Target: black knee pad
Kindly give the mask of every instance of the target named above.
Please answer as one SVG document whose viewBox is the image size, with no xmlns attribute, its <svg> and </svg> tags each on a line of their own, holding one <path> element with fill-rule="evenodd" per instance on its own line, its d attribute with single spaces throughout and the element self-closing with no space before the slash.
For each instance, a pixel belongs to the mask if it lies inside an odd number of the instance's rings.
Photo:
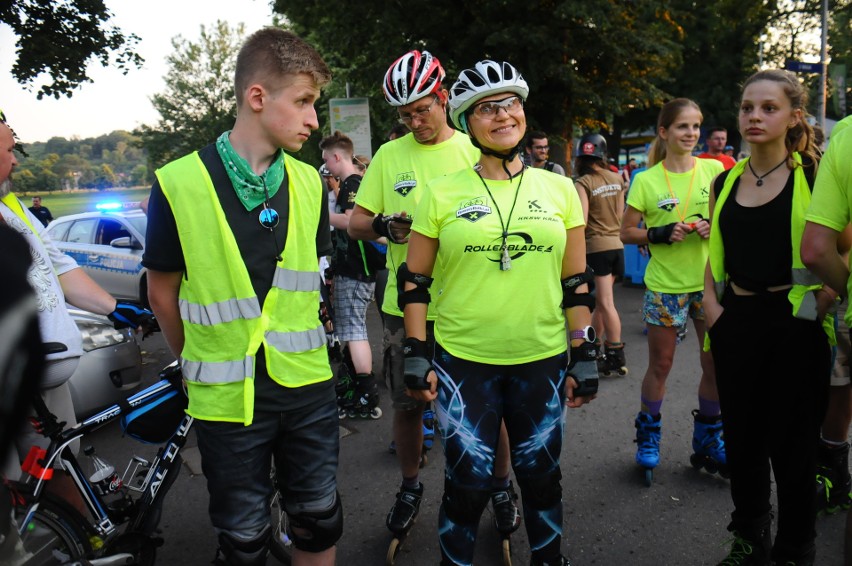
<svg viewBox="0 0 852 566">
<path fill-rule="evenodd" d="M 247 540 L 238 539 L 225 532 L 221 532 L 218 537 L 219 549 L 224 556 L 226 564 L 233 566 L 262 566 L 266 564 L 267 558 L 269 551 L 269 543 L 271 536 L 271 526 L 266 526 L 258 535 L 251 539 Z"/>
<path fill-rule="evenodd" d="M 516 475 L 517 482 L 521 490 L 523 499 L 524 505 L 536 510 L 547 509 L 552 507 L 560 502 L 562 497 L 561 480 L 561 470 L 558 468 L 542 475 L 528 477 L 524 476 Z"/>
<path fill-rule="evenodd" d="M 341 536 L 343 528 L 343 517 L 339 494 L 336 494 L 334 504 L 329 510 L 314 512 L 303 512 L 296 514 L 287 513 L 289 519 L 287 533 L 297 549 L 307 552 L 316 553 L 324 551 L 334 546 Z"/>
<path fill-rule="evenodd" d="M 467 525 L 478 522 L 490 498 L 491 490 L 478 490 L 455 485 L 445 478 L 445 485 L 443 499 L 443 506 L 446 516 L 455 523 Z"/>
</svg>

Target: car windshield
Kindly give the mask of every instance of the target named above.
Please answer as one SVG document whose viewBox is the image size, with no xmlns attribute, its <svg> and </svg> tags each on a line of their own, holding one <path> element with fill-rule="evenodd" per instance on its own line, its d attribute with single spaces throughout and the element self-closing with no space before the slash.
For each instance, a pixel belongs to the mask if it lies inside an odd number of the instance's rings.
<svg viewBox="0 0 852 566">
<path fill-rule="evenodd" d="M 147 217 L 143 216 L 137 217 L 127 217 L 126 220 L 144 237 L 146 234 L 147 221 Z"/>
</svg>

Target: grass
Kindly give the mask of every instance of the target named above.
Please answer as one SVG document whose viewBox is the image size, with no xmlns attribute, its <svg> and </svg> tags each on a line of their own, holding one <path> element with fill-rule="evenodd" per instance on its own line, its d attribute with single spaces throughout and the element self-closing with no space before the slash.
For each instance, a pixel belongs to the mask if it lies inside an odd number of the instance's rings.
<svg viewBox="0 0 852 566">
<path fill-rule="evenodd" d="M 133 202 L 140 201 L 149 194 L 151 188 L 135 188 L 131 189 L 113 189 L 102 191 L 48 192 L 34 192 L 17 195 L 26 206 L 30 206 L 32 196 L 42 196 L 42 205 L 49 209 L 54 218 L 62 216 L 84 212 L 93 211 L 98 203 L 110 201 L 127 202 Z"/>
</svg>

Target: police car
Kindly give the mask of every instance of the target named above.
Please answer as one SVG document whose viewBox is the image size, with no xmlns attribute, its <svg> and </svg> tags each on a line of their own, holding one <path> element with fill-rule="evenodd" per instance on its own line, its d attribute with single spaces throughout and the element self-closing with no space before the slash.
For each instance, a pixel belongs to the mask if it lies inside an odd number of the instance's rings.
<svg viewBox="0 0 852 566">
<path fill-rule="evenodd" d="M 98 211 L 58 217 L 49 224 L 46 231 L 59 249 L 71 257 L 102 287 L 117 299 L 134 301 L 147 306 L 147 283 L 146 270 L 141 264 L 144 247 L 147 219 L 137 203 L 106 203 L 97 206 Z"/>
</svg>

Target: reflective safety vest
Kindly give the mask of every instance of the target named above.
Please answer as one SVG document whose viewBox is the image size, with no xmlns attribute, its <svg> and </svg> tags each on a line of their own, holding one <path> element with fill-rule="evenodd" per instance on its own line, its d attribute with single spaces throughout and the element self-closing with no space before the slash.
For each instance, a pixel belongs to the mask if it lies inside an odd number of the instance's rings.
<svg viewBox="0 0 852 566">
<path fill-rule="evenodd" d="M 805 215 L 811 200 L 811 192 L 802 165 L 801 156 L 797 153 L 793 153 L 793 158 L 801 166 L 794 168 L 794 175 L 791 222 L 792 257 L 791 280 L 793 284 L 787 295 L 792 307 L 792 312 L 795 317 L 807 320 L 817 320 L 818 313 L 815 292 L 823 287 L 822 281 L 805 267 L 801 259 L 800 250 L 802 237 L 805 225 Z M 719 221 L 720 212 L 731 192 L 735 180 L 742 175 L 747 165 L 748 158 L 738 162 L 727 174 L 721 191 L 716 201 L 712 219 L 709 246 L 709 261 L 717 299 L 721 302 L 728 278 L 725 268 L 724 255 L 724 244 Z M 835 344 L 834 319 L 833 313 L 828 313 L 822 324 L 831 344 Z M 709 346 L 709 336 L 705 334 L 705 352 Z"/>
<path fill-rule="evenodd" d="M 186 266 L 179 293 L 179 305 L 185 341 L 180 361 L 189 396 L 188 414 L 204 420 L 239 422 L 249 425 L 253 421 L 255 354 L 263 345 L 269 376 L 283 387 L 295 388 L 331 379 L 324 329 L 318 318 L 320 279 L 316 246 L 316 236 L 322 202 L 322 185 L 315 169 L 285 155 L 289 197 L 288 232 L 281 260 L 277 263 L 271 288 L 262 307 L 253 289 L 249 274 L 206 167 L 196 152 L 171 163 L 156 172 L 159 183 L 174 215 Z M 259 227 L 258 237 L 264 236 Z"/>
<path fill-rule="evenodd" d="M 10 192 L 0 200 L 4 204 L 30 228 L 36 236 L 40 233 L 36 230 L 26 214 L 20 201 L 15 194 Z"/>
</svg>

